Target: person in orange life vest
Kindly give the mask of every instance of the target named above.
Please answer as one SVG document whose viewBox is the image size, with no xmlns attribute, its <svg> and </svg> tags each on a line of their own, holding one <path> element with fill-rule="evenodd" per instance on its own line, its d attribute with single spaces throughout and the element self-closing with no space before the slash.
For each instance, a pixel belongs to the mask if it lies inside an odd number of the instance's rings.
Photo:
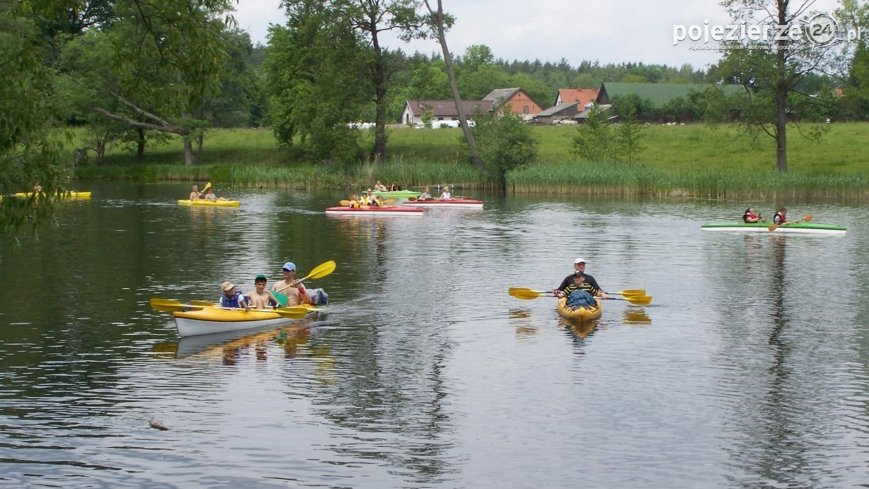
<svg viewBox="0 0 869 489">
<path fill-rule="evenodd" d="M 773 219 L 774 223 L 777 224 L 783 224 L 787 222 L 786 213 L 786 208 L 783 207 L 779 209 L 779 210 L 775 215 Z"/>
<path fill-rule="evenodd" d="M 753 208 L 748 208 L 743 215 L 743 221 L 746 223 L 754 223 L 758 222 L 762 220 L 760 215 L 756 213 Z"/>
</svg>

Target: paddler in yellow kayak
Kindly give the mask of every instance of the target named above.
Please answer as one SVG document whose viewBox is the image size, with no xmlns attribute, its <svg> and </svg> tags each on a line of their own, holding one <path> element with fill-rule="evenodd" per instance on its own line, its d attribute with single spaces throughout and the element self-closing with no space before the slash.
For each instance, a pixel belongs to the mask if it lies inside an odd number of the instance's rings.
<svg viewBox="0 0 869 489">
<path fill-rule="evenodd" d="M 251 307 L 258 309 L 265 309 L 270 307 L 274 308 L 279 306 L 279 301 L 271 291 L 266 289 L 267 281 L 267 276 L 260 274 L 255 277 L 255 289 L 245 294 Z"/>
<path fill-rule="evenodd" d="M 240 308 L 247 309 L 250 307 L 244 295 L 236 290 L 236 286 L 230 281 L 226 281 L 221 284 L 222 293 L 218 301 L 219 306 L 227 308 Z"/>
<path fill-rule="evenodd" d="M 328 296 L 323 289 L 311 289 L 309 292 L 300 281 L 297 285 L 295 277 L 296 267 L 294 263 L 289 261 L 284 263 L 282 270 L 284 279 L 273 284 L 272 290 L 280 301 L 281 297 L 276 294 L 282 294 L 286 296 L 287 300 L 286 304 L 281 303 L 281 307 L 288 307 L 297 306 L 302 304 L 323 305 L 328 303 Z"/>
</svg>

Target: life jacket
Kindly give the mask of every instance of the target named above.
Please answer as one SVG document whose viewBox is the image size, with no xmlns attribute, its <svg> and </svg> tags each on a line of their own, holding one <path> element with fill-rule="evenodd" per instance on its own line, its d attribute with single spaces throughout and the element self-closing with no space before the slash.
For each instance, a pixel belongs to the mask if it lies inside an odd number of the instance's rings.
<svg viewBox="0 0 869 489">
<path fill-rule="evenodd" d="M 786 222 L 786 215 L 780 211 L 775 214 L 774 218 L 774 222 L 777 224 L 782 224 Z"/>
<path fill-rule="evenodd" d="M 598 291 L 594 286 L 587 282 L 584 282 L 582 285 L 570 284 L 563 290 L 565 296 L 569 297 L 571 293 L 578 290 L 582 290 L 588 292 L 591 296 L 595 296 Z"/>
<path fill-rule="evenodd" d="M 244 307 L 239 303 L 243 301 L 246 303 L 248 300 L 240 291 L 236 291 L 234 295 L 230 298 L 226 298 L 225 294 L 221 294 L 219 303 L 222 307 L 235 308 L 240 308 Z"/>
</svg>

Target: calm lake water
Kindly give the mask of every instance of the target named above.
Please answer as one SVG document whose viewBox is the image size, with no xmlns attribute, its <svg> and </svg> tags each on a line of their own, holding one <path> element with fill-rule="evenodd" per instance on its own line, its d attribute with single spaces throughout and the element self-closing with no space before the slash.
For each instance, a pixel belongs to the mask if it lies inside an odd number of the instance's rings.
<svg viewBox="0 0 869 489">
<path fill-rule="evenodd" d="M 868 487 L 869 461 L 869 210 L 863 205 L 787 202 L 792 218 L 811 213 L 815 221 L 848 225 L 845 238 L 701 232 L 701 222 L 740 216 L 747 202 L 638 201 L 488 196 L 485 210 L 431 210 L 421 217 L 331 218 L 322 210 L 346 195 L 218 188 L 218 194 L 241 199 L 238 210 L 177 207 L 189 188 L 180 184 L 137 185 L 112 183 L 81 184 L 95 193 L 91 201 L 65 203 L 56 229 L 45 229 L 16 250 L 0 250 L 0 278 L 8 290 L 0 305 L 0 485 L 11 487 L 78 487 L 595 488 Z M 222 280 L 231 280 L 248 290 L 259 272 L 278 281 L 282 262 L 294 260 L 301 276 L 329 258 L 338 261 L 335 273 L 307 284 L 330 292 L 329 313 L 316 319 L 235 337 L 178 339 L 170 314 L 149 310 L 149 298 L 213 299 Z M 580 255 L 589 261 L 588 270 L 607 291 L 644 287 L 655 300 L 646 308 L 609 300 L 596 328 L 574 328 L 558 318 L 551 297 L 522 302 L 506 294 L 509 286 L 553 289 Z M 751 202 L 771 217 L 773 202 Z"/>
</svg>

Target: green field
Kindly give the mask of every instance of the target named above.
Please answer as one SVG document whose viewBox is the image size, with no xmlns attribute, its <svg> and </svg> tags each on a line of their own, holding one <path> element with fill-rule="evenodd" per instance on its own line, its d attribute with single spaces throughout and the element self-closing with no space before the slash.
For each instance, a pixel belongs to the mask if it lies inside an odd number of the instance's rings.
<svg viewBox="0 0 869 489">
<path fill-rule="evenodd" d="M 580 161 L 571 152 L 574 126 L 536 126 L 531 129 L 540 146 L 537 160 L 508 174 L 510 192 L 526 192 L 718 197 L 783 195 L 840 198 L 863 200 L 869 196 L 869 160 L 864 144 L 869 138 L 869 123 L 844 123 L 818 126 L 826 132 L 819 142 L 803 136 L 806 127 L 790 126 L 788 136 L 789 171 L 783 175 L 775 170 L 774 142 L 765 136 L 755 141 L 741 134 L 736 126 L 678 125 L 646 125 L 642 136 L 643 149 L 634 164 Z M 388 130 L 387 161 L 376 164 L 343 164 L 299 161 L 296 150 L 279 147 L 268 129 L 210 130 L 197 166 L 184 166 L 179 140 L 148 147 L 143 162 L 136 162 L 132 154 L 120 148 L 110 148 L 103 166 L 86 161 L 76 168 L 77 179 L 124 178 L 143 180 L 213 180 L 225 186 L 266 186 L 296 188 L 359 188 L 380 180 L 410 186 L 435 183 L 460 184 L 467 187 L 485 188 L 485 181 L 472 166 L 459 129 L 417 129 L 395 127 Z M 370 132 L 360 130 L 360 139 L 369 146 L 373 138 Z"/>
</svg>

